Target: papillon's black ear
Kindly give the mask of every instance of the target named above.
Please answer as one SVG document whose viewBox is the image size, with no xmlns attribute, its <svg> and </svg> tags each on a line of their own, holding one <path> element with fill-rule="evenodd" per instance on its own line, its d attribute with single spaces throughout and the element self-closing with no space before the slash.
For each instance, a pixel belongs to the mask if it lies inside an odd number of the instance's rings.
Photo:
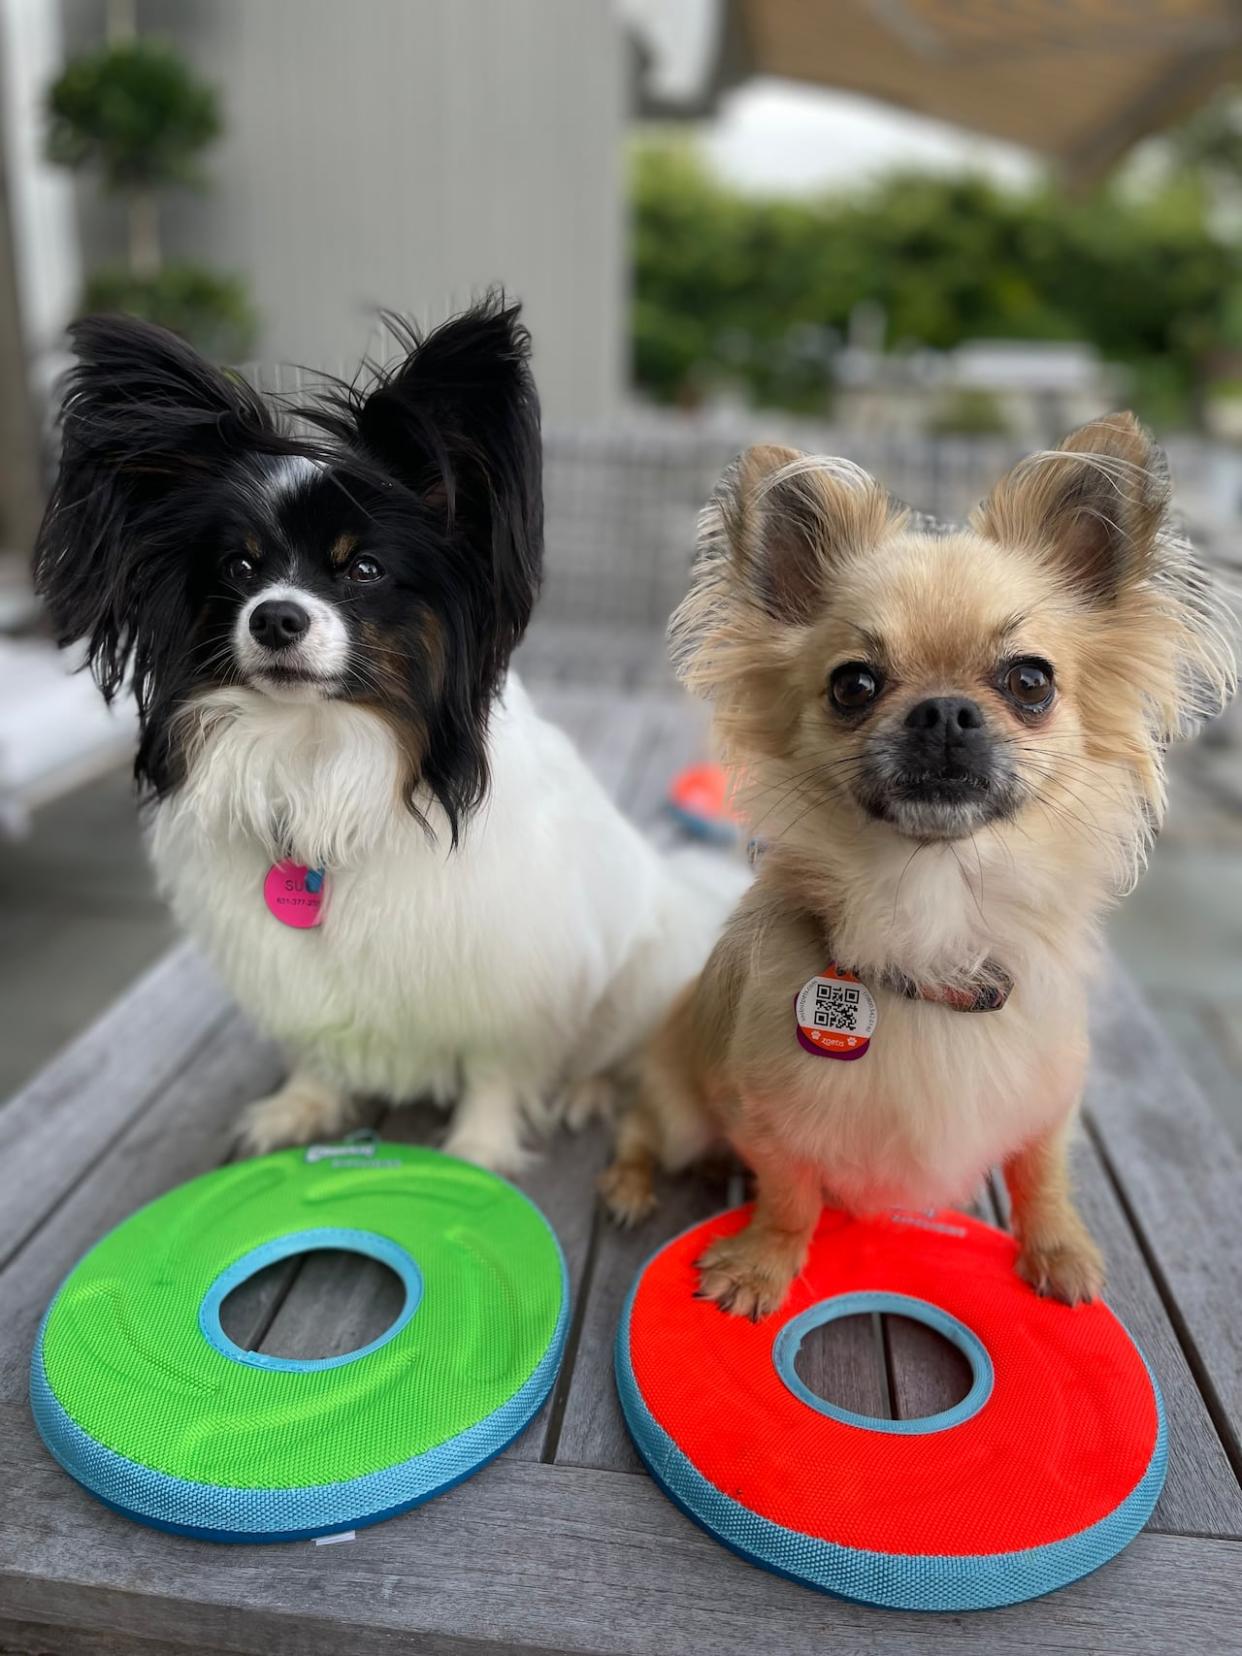
<svg viewBox="0 0 1242 1656">
<path fill-rule="evenodd" d="M 335 435 L 355 444 L 386 473 L 442 513 L 447 527 L 463 534 L 480 567 L 462 575 L 482 581 L 490 599 L 493 669 L 499 673 L 524 632 L 538 591 L 542 561 L 542 461 L 539 404 L 529 366 L 530 337 L 520 320 L 520 306 L 494 294 L 424 336 L 396 317 L 385 316 L 386 325 L 407 351 L 402 361 L 332 402 L 330 415 L 318 419 Z"/>
<path fill-rule="evenodd" d="M 132 681 L 141 712 L 146 710 L 167 655 L 183 652 L 193 621 L 189 562 L 200 545 L 205 512 L 222 469 L 249 454 L 285 447 L 260 396 L 243 383 L 212 366 L 179 338 L 153 325 L 118 316 L 98 316 L 79 322 L 69 332 L 77 361 L 67 376 L 61 419 L 62 447 L 58 477 L 35 545 L 34 572 L 61 644 L 86 640 L 89 663 L 106 697 L 115 696 L 132 661 Z"/>
</svg>

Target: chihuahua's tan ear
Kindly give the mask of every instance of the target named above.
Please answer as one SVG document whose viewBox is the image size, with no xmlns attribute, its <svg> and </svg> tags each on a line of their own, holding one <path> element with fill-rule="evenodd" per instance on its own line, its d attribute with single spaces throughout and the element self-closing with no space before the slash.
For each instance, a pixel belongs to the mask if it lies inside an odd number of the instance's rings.
<svg viewBox="0 0 1242 1656">
<path fill-rule="evenodd" d="M 889 516 L 888 498 L 869 475 L 848 461 L 804 454 L 792 449 L 758 444 L 746 450 L 724 476 L 701 524 L 700 545 L 715 538 L 717 555 L 724 552 L 743 591 L 774 620 L 789 623 L 807 622 L 819 611 L 831 567 L 849 552 L 863 550 L 883 533 Z"/>
<path fill-rule="evenodd" d="M 1073 431 L 1056 450 L 1032 455 L 1013 467 L 975 514 L 975 527 L 993 539 L 1047 553 L 1071 582 L 1096 603 L 1110 603 L 1128 583 L 1144 578 L 1150 570 L 1154 543 L 1168 507 L 1169 481 L 1164 456 L 1132 413 L 1122 412 L 1097 419 Z"/>
</svg>

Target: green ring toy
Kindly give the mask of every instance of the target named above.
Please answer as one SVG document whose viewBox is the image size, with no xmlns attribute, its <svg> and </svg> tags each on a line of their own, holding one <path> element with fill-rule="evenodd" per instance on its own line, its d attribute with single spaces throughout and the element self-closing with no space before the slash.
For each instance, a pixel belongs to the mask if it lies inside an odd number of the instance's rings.
<svg viewBox="0 0 1242 1656">
<path fill-rule="evenodd" d="M 429 1149 L 373 1141 L 289 1151 L 225 1167 L 182 1186 L 133 1214 L 96 1245 L 70 1273 L 45 1314 L 32 1358 L 31 1401 L 38 1429 L 56 1460 L 95 1496 L 128 1516 L 160 1528 L 216 1540 L 267 1542 L 355 1529 L 411 1507 L 471 1475 L 517 1436 L 543 1404 L 555 1380 L 566 1333 L 569 1297 L 563 1253 L 545 1218 L 523 1194 L 493 1174 Z M 354 1250 L 390 1265 L 406 1287 L 403 1310 L 385 1334 L 354 1353 L 318 1360 L 288 1359 L 242 1350 L 223 1333 L 218 1310 L 230 1291 L 270 1262 L 324 1247 Z"/>
</svg>

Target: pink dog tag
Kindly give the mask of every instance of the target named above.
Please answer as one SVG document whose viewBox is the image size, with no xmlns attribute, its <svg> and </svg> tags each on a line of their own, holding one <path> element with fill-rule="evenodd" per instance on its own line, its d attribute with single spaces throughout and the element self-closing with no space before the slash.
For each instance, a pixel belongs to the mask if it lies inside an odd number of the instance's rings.
<svg viewBox="0 0 1242 1656">
<path fill-rule="evenodd" d="M 316 928 L 321 922 L 326 895 L 326 876 L 323 869 L 313 869 L 287 859 L 272 866 L 265 878 L 263 889 L 264 900 L 270 912 L 285 925 L 299 929 Z"/>
</svg>

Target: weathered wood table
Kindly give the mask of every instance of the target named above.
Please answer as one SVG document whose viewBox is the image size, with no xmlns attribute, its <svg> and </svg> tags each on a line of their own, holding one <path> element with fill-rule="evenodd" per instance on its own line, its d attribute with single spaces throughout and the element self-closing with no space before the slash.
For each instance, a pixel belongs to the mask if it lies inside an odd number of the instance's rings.
<svg viewBox="0 0 1242 1656">
<path fill-rule="evenodd" d="M 868 1610 L 805 1590 L 735 1559 L 677 1512 L 639 1467 L 617 1409 L 611 1374 L 611 1343 L 623 1296 L 639 1264 L 661 1240 L 738 1196 L 736 1188 L 705 1179 L 669 1187 L 655 1221 L 627 1237 L 602 1222 L 592 1190 L 607 1147 L 600 1131 L 558 1138 L 522 1183 L 556 1226 L 570 1263 L 575 1309 L 564 1367 L 551 1402 L 519 1441 L 475 1478 L 429 1505 L 334 1545 L 216 1546 L 167 1536 L 125 1521 L 89 1498 L 54 1464 L 35 1435 L 26 1399 L 27 1367 L 38 1320 L 61 1278 L 83 1251 L 138 1205 L 229 1158 L 237 1109 L 274 1085 L 281 1065 L 188 946 L 167 958 L 0 1113 L 0 1651 L 251 1652 L 282 1656 L 408 1651 L 791 1652 L 1242 1651 L 1242 1249 L 1242 1163 L 1134 994 L 1116 979 L 1100 993 L 1095 1015 L 1096 1055 L 1076 1169 L 1081 1204 L 1110 1261 L 1110 1300 L 1140 1343 L 1162 1386 L 1171 1424 L 1168 1483 L 1148 1529 L 1117 1561 L 1050 1598 L 997 1612 L 920 1616 Z M 669 774 L 701 750 L 701 727 L 685 700 L 662 692 L 592 692 L 546 683 L 535 688 L 548 712 L 569 727 L 618 799 L 641 820 L 655 822 Z M 230 1329 L 242 1343 L 291 1355 L 351 1350 L 392 1317 L 386 1277 L 365 1261 L 290 1260 L 249 1284 Z M 962 1377 L 914 1324 L 878 1320 L 848 1326 L 812 1354 L 818 1388 L 855 1409 L 904 1417 L 944 1405 Z M 386 1136 L 432 1139 L 442 1123 L 418 1107 L 377 1115 Z M 993 1190 L 980 1199 L 985 1212 L 1004 1220 Z"/>
</svg>

